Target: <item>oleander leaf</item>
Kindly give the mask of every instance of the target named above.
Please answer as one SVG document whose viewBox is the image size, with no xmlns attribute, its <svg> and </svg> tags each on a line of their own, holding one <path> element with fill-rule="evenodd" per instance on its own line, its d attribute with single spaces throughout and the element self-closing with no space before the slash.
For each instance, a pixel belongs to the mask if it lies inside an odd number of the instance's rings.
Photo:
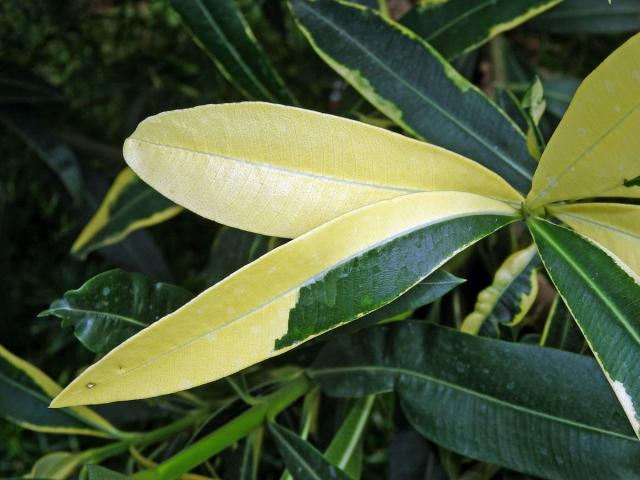
<svg viewBox="0 0 640 480">
<path fill-rule="evenodd" d="M 640 376 L 637 363 L 629 360 L 640 356 L 640 278 L 615 258 L 584 237 L 564 227 L 558 226 L 547 221 L 530 218 L 528 223 L 547 271 L 567 306 L 570 310 L 626 413 L 636 434 L 640 434 L 640 416 L 637 410 L 640 406 Z"/>
<path fill-rule="evenodd" d="M 192 294 L 183 288 L 165 283 L 155 282 L 140 274 L 126 272 L 118 268 L 100 274 L 90 279 L 78 289 L 66 292 L 62 298 L 54 300 L 48 309 L 40 313 L 39 317 L 52 315 L 62 319 L 62 327 L 72 327 L 77 338 L 88 349 L 97 353 L 106 353 L 145 327 L 179 308 L 193 298 Z"/>
<path fill-rule="evenodd" d="M 125 167 L 116 178 L 96 212 L 75 241 L 71 249 L 73 254 L 83 259 L 90 252 L 99 248 L 117 243 L 127 237 L 130 233 L 139 229 L 161 223 L 180 213 L 182 209 L 140 180 L 131 169 Z"/>
<path fill-rule="evenodd" d="M 234 0 L 171 0 L 171 4 L 181 16 L 197 44 L 209 55 L 222 74 L 245 96 L 250 99 L 287 103 L 296 103 L 282 80 L 269 61 L 240 10 Z"/>
<path fill-rule="evenodd" d="M 474 309 L 464 320 L 461 326 L 461 330 L 466 333 L 498 337 L 500 325 L 513 326 L 521 322 L 532 306 L 537 296 L 538 290 L 538 271 L 541 265 L 535 244 L 527 248 L 511 254 L 496 271 L 492 284 L 479 293 Z"/>
<path fill-rule="evenodd" d="M 547 211 L 579 233 L 593 240 L 617 256 L 631 269 L 640 276 L 640 206 L 629 204 L 603 203 L 578 203 L 549 207 Z"/>
<path fill-rule="evenodd" d="M 640 0 L 618 0 L 611 2 L 607 2 L 600 0 L 564 0 L 561 4 L 530 22 L 527 26 L 538 31 L 564 35 L 572 35 L 577 33 L 612 34 L 628 32 L 632 33 L 640 31 Z"/>
<path fill-rule="evenodd" d="M 477 48 L 499 34 L 516 27 L 560 3 L 563 0 L 483 0 L 472 2 L 468 0 L 449 0 L 445 2 L 430 2 L 419 4 L 403 17 L 401 23 L 422 37 L 446 58 L 451 59 Z"/>
<path fill-rule="evenodd" d="M 451 329 L 417 321 L 406 321 L 372 328 L 355 335 L 341 337 L 326 345 L 309 372 L 327 394 L 342 397 L 362 396 L 395 390 L 400 405 L 411 424 L 427 438 L 462 455 L 544 478 L 557 479 L 614 478 L 634 478 L 640 466 L 640 443 L 635 437 L 595 361 L 588 357 L 553 349 L 468 335 Z"/>
<path fill-rule="evenodd" d="M 4 124 L 7 128 L 23 140 L 34 153 L 56 174 L 77 205 L 83 203 L 84 187 L 79 165 L 76 157 L 69 147 L 58 138 L 51 128 L 40 120 L 41 116 L 38 112 L 27 105 L 0 105 L 0 124 Z"/>
<path fill-rule="evenodd" d="M 103 437 L 112 437 L 117 431 L 108 421 L 86 407 L 76 407 L 59 410 L 53 410 L 48 408 L 51 399 L 61 391 L 61 387 L 43 372 L 31 364 L 16 356 L 0 345 L 0 415 L 22 427 L 31 430 L 50 433 L 87 435 Z"/>
<path fill-rule="evenodd" d="M 270 238 L 264 236 L 245 231 L 223 226 L 217 232 L 210 250 L 208 263 L 202 275 L 207 286 L 211 286 L 250 262 L 267 252 L 270 248 Z"/>
<path fill-rule="evenodd" d="M 275 442 L 287 468 L 295 480 L 348 480 L 349 478 L 344 472 L 324 458 L 321 452 L 308 442 L 290 430 L 274 423 L 268 423 L 269 430 Z"/>
<path fill-rule="evenodd" d="M 61 451 L 49 453 L 38 459 L 33 466 L 28 478 L 40 478 L 52 480 L 64 480 L 70 477 L 83 462 L 82 453 L 76 453 Z"/>
<path fill-rule="evenodd" d="M 142 179 L 167 197 L 198 214 L 226 225 L 258 233 L 282 237 L 296 237 L 346 212 L 377 201 L 420 191 L 449 190 L 469 191 L 516 204 L 522 201 L 519 194 L 493 172 L 457 154 L 381 129 L 346 119 L 291 107 L 262 103 L 238 103 L 206 106 L 158 114 L 143 121 L 124 145 L 125 160 Z"/>
<path fill-rule="evenodd" d="M 99 465 L 91 464 L 86 465 L 86 469 L 88 480 L 124 480 L 131 477 L 127 476 L 106 468 Z"/>
<path fill-rule="evenodd" d="M 542 346 L 555 348 L 567 351 L 578 353 L 582 351 L 584 346 L 584 338 L 570 312 L 564 303 L 560 296 L 556 296 L 552 304 L 546 320 L 543 332 L 540 338 L 540 343 Z"/>
<path fill-rule="evenodd" d="M 357 475 L 350 474 L 348 467 L 350 466 L 358 454 L 364 432 L 375 398 L 373 395 L 356 400 L 331 442 L 324 454 L 325 459 L 332 464 L 344 471 L 349 478 L 357 478 Z"/>
<path fill-rule="evenodd" d="M 340 1 L 326 0 L 292 0 L 291 4 L 300 28 L 318 54 L 327 63 L 377 108 L 400 126 L 414 135 L 471 158 L 500 175 L 521 192 L 528 192 L 536 164 L 528 152 L 525 138 L 514 123 L 482 92 L 458 73 L 437 51 L 411 31 L 369 9 Z"/>
<path fill-rule="evenodd" d="M 529 208 L 534 210 L 548 203 L 564 200 L 598 197 L 625 197 L 640 198 L 640 187 L 633 180 L 640 177 L 640 163 L 637 158 L 640 153 L 640 137 L 637 133 L 637 126 L 640 122 L 640 34 L 637 34 L 615 51 L 583 81 L 558 127 L 546 147 L 534 176 L 532 189 L 527 198 Z"/>
<path fill-rule="evenodd" d="M 343 215 L 270 252 L 204 292 L 187 304 L 126 341 L 77 377 L 54 402 L 53 406 L 99 403 L 154 396 L 186 389 L 224 377 L 265 359 L 278 355 L 320 334 L 356 319 L 392 301 L 425 278 L 458 252 L 501 227 L 518 219 L 518 212 L 504 203 L 473 194 L 457 192 L 427 192 L 393 198 Z"/>
<path fill-rule="evenodd" d="M 563 117 L 568 108 L 571 101 L 575 94 L 577 89 L 580 84 L 580 80 L 573 78 L 558 78 L 554 79 L 548 79 L 543 81 L 544 93 L 548 113 L 559 119 Z"/>
</svg>

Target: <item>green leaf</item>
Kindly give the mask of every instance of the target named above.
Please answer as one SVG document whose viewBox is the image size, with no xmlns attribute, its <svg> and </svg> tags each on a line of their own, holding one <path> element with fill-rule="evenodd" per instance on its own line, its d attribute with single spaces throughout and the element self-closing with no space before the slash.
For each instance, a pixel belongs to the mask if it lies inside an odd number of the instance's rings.
<svg viewBox="0 0 640 480">
<path fill-rule="evenodd" d="M 60 91 L 38 77 L 16 65 L 2 61 L 0 61 L 0 105 L 5 104 L 15 104 L 26 103 L 30 104 L 58 102 L 65 100 Z"/>
<path fill-rule="evenodd" d="M 268 423 L 269 430 L 275 442 L 287 468 L 295 480 L 348 480 L 349 478 L 343 471 L 327 461 L 319 451 L 309 443 L 301 438 L 293 432 L 285 428 L 274 423 Z"/>
<path fill-rule="evenodd" d="M 46 454 L 35 462 L 29 475 L 30 478 L 44 478 L 52 480 L 63 480 L 69 478 L 82 462 L 82 454 L 60 451 Z"/>
<path fill-rule="evenodd" d="M 89 280 L 78 289 L 66 292 L 62 298 L 53 301 L 48 309 L 42 312 L 38 316 L 54 315 L 62 320 L 62 327 L 73 327 L 75 336 L 88 349 L 97 353 L 106 353 L 140 330 L 188 302 L 194 295 L 180 287 L 164 283 L 157 283 L 140 274 L 127 272 L 117 269 L 99 274 Z"/>
<path fill-rule="evenodd" d="M 45 374 L 34 366 L 24 360 L 17 357 L 0 345 L 0 415 L 24 428 L 36 431 L 60 434 L 74 434 L 107 437 L 115 436 L 118 432 L 109 422 L 91 410 L 85 407 L 76 407 L 58 410 L 48 408 L 52 398 L 61 391 L 61 387 Z"/>
<path fill-rule="evenodd" d="M 244 95 L 249 99 L 264 100 L 276 103 L 296 103 L 281 79 L 268 60 L 245 19 L 233 0 L 171 0 L 171 4 L 180 15 L 199 46 L 209 55 L 223 75 Z"/>
<path fill-rule="evenodd" d="M 564 303 L 559 296 L 556 296 L 553 302 L 546 320 L 543 332 L 540 339 L 540 343 L 542 346 L 555 348 L 578 353 L 582 351 L 584 346 L 584 339 L 571 314 Z"/>
<path fill-rule="evenodd" d="M 237 480 L 254 480 L 253 461 L 254 460 L 252 444 L 252 438 L 248 437 L 239 442 L 223 461 L 224 469 L 224 473 L 223 478 L 227 478 Z"/>
<path fill-rule="evenodd" d="M 476 161 L 497 173 L 522 192 L 526 192 L 530 186 L 535 163 L 528 153 L 526 140 L 517 127 L 492 101 L 451 67 L 435 49 L 407 29 L 371 10 L 339 1 L 321 0 L 291 0 L 293 10 L 301 29 L 317 53 L 368 100 L 396 123 L 416 136 L 461 154 Z"/>
<path fill-rule="evenodd" d="M 537 296 L 538 290 L 538 271 L 541 265 L 535 244 L 527 248 L 514 253 L 507 258 L 495 273 L 493 283 L 479 293 L 474 309 L 464 320 L 461 327 L 461 331 L 472 334 L 478 334 L 495 337 L 499 336 L 499 326 L 514 326 L 521 322 L 532 306 Z"/>
<path fill-rule="evenodd" d="M 421 479 L 426 480 L 445 480 L 449 478 L 440 463 L 435 445 L 425 439 L 403 419 L 403 424 L 395 425 L 389 449 L 389 480 Z M 400 411 L 397 415 L 404 417 Z"/>
<path fill-rule="evenodd" d="M 182 211 L 182 207 L 176 205 L 138 178 L 131 169 L 125 168 L 117 177 L 107 193 L 104 199 L 92 218 L 82 231 L 71 248 L 71 252 L 82 259 L 91 251 L 105 246 L 112 245 L 124 239 L 133 231 L 163 222 L 173 217 Z"/>
<path fill-rule="evenodd" d="M 544 93 L 546 101 L 547 111 L 558 119 L 561 119 L 566 111 L 580 83 L 579 79 L 571 78 L 559 78 L 555 79 L 543 80 Z"/>
<path fill-rule="evenodd" d="M 324 455 L 325 459 L 347 473 L 350 478 L 356 478 L 356 475 L 349 475 L 348 468 L 358 453 L 365 428 L 374 402 L 375 396 L 371 395 L 357 400 L 350 410 L 347 416 L 332 440 Z"/>
<path fill-rule="evenodd" d="M 270 244 L 270 238 L 265 236 L 229 227 L 223 226 L 217 232 L 210 251 L 208 264 L 202 275 L 208 287 L 216 283 L 247 264 L 258 258 L 269 250 Z"/>
<path fill-rule="evenodd" d="M 427 2 L 416 6 L 402 18 L 402 23 L 421 36 L 445 57 L 451 59 L 480 46 L 499 34 L 514 28 L 558 4 L 562 0 L 483 0 L 470 3 L 468 0 L 450 0 L 443 2 Z"/>
<path fill-rule="evenodd" d="M 543 220 L 529 219 L 528 224 L 538 247 L 544 264 L 552 280 L 575 319 L 625 411 L 634 430 L 640 436 L 640 416 L 637 410 L 640 406 L 640 375 L 638 364 L 632 360 L 640 356 L 640 279 L 629 270 L 624 270 L 620 263 L 589 240 L 570 230 Z"/>
<path fill-rule="evenodd" d="M 537 18 L 528 24 L 531 28 L 540 31 L 563 35 L 569 35 L 577 33 L 593 33 L 608 34 L 637 32 L 640 28 L 640 0 L 621 0 L 607 3 L 603 0 L 564 0 L 561 4 Z"/>
<path fill-rule="evenodd" d="M 610 478 L 635 478 L 640 465 L 640 442 L 636 439 L 604 378 L 592 358 L 562 351 L 474 336 L 424 322 L 406 321 L 369 329 L 356 335 L 340 337 L 326 346 L 309 372 L 325 392 L 334 396 L 361 396 L 390 391 L 396 391 L 401 406 L 410 423 L 427 438 L 446 448 L 466 456 L 545 478 L 559 479 Z"/>
<path fill-rule="evenodd" d="M 518 98 L 516 96 L 511 90 L 505 88 L 497 87 L 495 89 L 495 95 L 497 104 L 504 110 L 519 128 L 524 136 L 528 129 L 528 120 L 526 112 L 523 109 Z"/>
<path fill-rule="evenodd" d="M 116 472 L 112 470 L 106 468 L 99 465 L 90 464 L 86 466 L 86 470 L 88 478 L 88 480 L 125 480 L 129 477 Z"/>
<path fill-rule="evenodd" d="M 460 192 L 428 192 L 401 196 L 350 212 L 307 233 L 270 252 L 202 293 L 178 310 L 158 321 L 119 346 L 75 379 L 54 403 L 57 407 L 72 404 L 100 403 L 159 395 L 186 389 L 222 378 L 263 360 L 279 355 L 298 345 L 339 326 L 357 319 L 389 303 L 431 274 L 457 253 L 500 228 L 519 219 L 518 212 L 506 204 L 477 195 Z"/>
<path fill-rule="evenodd" d="M 41 115 L 30 107 L 25 105 L 18 106 L 6 105 L 0 107 L 0 122 L 24 141 L 35 154 L 48 165 L 51 170 L 57 175 L 77 205 L 82 202 L 84 191 L 83 181 L 77 159 L 68 146 L 61 141 L 48 125 L 43 124 L 40 120 Z"/>
<path fill-rule="evenodd" d="M 398 298 L 380 309 L 374 311 L 358 320 L 351 325 L 344 326 L 343 329 L 355 328 L 360 329 L 397 316 L 407 313 L 434 302 L 445 295 L 465 281 L 464 279 L 455 276 L 443 270 L 437 270 Z"/>
</svg>

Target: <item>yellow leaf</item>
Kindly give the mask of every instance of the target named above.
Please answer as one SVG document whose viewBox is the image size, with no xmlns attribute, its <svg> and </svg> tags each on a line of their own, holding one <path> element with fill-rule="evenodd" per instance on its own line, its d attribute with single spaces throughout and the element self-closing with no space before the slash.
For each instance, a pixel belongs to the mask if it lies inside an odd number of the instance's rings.
<svg viewBox="0 0 640 480">
<path fill-rule="evenodd" d="M 640 276 L 640 206 L 628 204 L 602 203 L 581 203 L 577 204 L 556 206 L 548 208 L 550 213 L 579 233 L 590 238 L 615 255 L 633 271 Z"/>
<path fill-rule="evenodd" d="M 37 460 L 27 478 L 60 480 L 64 480 L 70 477 L 78 467 L 82 460 L 81 454 L 77 453 L 63 452 L 53 452 L 44 456 Z"/>
<path fill-rule="evenodd" d="M 283 353 L 293 347 L 341 324 L 366 314 L 399 296 L 467 246 L 517 218 L 517 211 L 505 203 L 473 194 L 457 192 L 430 192 L 403 196 L 380 202 L 343 215 L 272 251 L 213 286 L 179 309 L 156 322 L 119 346 L 81 374 L 52 403 L 53 407 L 101 403 L 154 396 L 183 390 L 224 377 L 265 359 Z"/>
<path fill-rule="evenodd" d="M 142 179 L 168 198 L 202 216 L 230 226 L 262 234 L 292 238 L 353 209 L 385 199 L 422 191 L 462 191 L 476 193 L 514 204 L 520 204 L 523 199 L 506 181 L 483 166 L 450 151 L 359 122 L 297 108 L 257 102 L 210 105 L 158 114 L 143 121 L 124 145 L 124 155 L 127 162 Z"/>
<path fill-rule="evenodd" d="M 556 201 L 596 197 L 623 197 L 640 198 L 640 137 L 639 133 L 640 117 L 640 34 L 637 34 L 613 53 L 583 81 L 543 154 L 533 180 L 532 189 L 527 198 L 528 207 L 532 210 Z"/>
</svg>

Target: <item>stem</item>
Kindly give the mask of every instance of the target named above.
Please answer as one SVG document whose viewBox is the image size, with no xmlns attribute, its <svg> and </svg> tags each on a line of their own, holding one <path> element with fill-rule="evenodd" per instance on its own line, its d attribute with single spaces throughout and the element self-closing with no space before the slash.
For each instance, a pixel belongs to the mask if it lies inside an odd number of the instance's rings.
<svg viewBox="0 0 640 480">
<path fill-rule="evenodd" d="M 193 444 L 189 447 L 152 469 L 136 474 L 133 478 L 140 480 L 152 479 L 157 480 L 168 480 L 176 478 L 202 463 L 207 459 L 223 450 L 240 439 L 246 436 L 261 425 L 268 418 L 273 418 L 281 411 L 293 403 L 309 389 L 310 384 L 306 377 L 300 376 L 274 393 L 266 397 L 233 420 Z"/>
</svg>

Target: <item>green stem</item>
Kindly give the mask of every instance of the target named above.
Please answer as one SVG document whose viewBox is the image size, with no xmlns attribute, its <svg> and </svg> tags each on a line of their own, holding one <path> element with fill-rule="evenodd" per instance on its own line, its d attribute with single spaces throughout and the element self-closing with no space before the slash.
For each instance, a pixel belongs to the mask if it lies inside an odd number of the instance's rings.
<svg viewBox="0 0 640 480">
<path fill-rule="evenodd" d="M 189 447 L 152 469 L 136 474 L 133 478 L 140 480 L 170 480 L 180 476 L 249 434 L 257 428 L 267 419 L 271 419 L 298 399 L 309 389 L 310 383 L 306 377 L 300 376 L 274 393 L 266 397 L 233 420 L 193 444 Z"/>
</svg>

